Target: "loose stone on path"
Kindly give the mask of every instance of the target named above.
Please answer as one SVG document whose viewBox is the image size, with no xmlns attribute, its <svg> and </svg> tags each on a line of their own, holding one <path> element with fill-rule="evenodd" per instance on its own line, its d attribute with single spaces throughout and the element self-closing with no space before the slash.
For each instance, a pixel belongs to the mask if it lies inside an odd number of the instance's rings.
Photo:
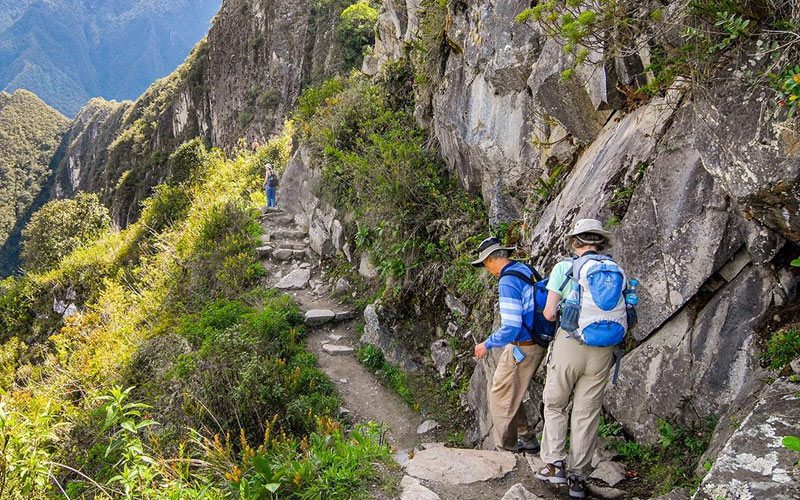
<svg viewBox="0 0 800 500">
<path fill-rule="evenodd" d="M 534 494 L 529 491 L 520 483 L 516 483 L 504 495 L 501 500 L 542 500 L 541 497 Z"/>
<path fill-rule="evenodd" d="M 440 497 L 435 493 L 422 485 L 417 479 L 406 475 L 401 481 L 400 485 L 402 489 L 400 500 L 439 500 Z"/>
<path fill-rule="evenodd" d="M 605 482 L 608 486 L 613 487 L 615 486 L 626 478 L 624 465 L 620 462 L 604 461 L 599 463 L 596 468 L 589 477 L 593 479 L 597 479 Z"/>
<path fill-rule="evenodd" d="M 416 431 L 418 435 L 427 433 L 435 429 L 440 427 L 439 423 L 434 420 L 427 420 L 419 425 Z"/>
<path fill-rule="evenodd" d="M 516 467 L 516 456 L 509 452 L 447 448 L 442 446 L 426 449 L 415 453 L 413 457 L 406 465 L 406 473 L 418 479 L 455 485 L 468 484 L 502 478 Z"/>
</svg>

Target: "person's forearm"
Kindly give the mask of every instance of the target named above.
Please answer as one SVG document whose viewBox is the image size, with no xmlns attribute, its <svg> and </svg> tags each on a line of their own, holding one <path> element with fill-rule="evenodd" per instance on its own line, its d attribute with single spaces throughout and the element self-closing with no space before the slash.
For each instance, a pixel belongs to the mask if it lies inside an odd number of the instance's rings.
<svg viewBox="0 0 800 500">
<path fill-rule="evenodd" d="M 504 325 L 487 338 L 484 344 L 488 349 L 503 347 L 516 339 L 520 330 L 519 326 L 515 327 L 508 325 Z"/>
<path fill-rule="evenodd" d="M 543 313 L 544 317 L 549 321 L 555 321 L 557 317 L 558 311 L 558 307 L 561 300 L 561 296 L 557 293 L 551 290 L 548 293 L 547 301 Z"/>
</svg>

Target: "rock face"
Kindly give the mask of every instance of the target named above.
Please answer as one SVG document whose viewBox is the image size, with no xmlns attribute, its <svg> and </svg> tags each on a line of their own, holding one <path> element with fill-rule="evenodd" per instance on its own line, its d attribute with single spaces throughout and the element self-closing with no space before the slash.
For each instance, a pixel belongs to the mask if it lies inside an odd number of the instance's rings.
<svg viewBox="0 0 800 500">
<path fill-rule="evenodd" d="M 724 447 L 693 497 L 697 499 L 709 499 L 726 498 L 749 499 L 767 498 L 779 500 L 798 498 L 800 494 L 800 485 L 795 478 L 798 453 L 783 446 L 783 436 L 797 436 L 800 425 L 800 399 L 797 395 L 800 390 L 800 384 L 782 378 L 773 383 L 760 397 L 758 403 Z"/>
<path fill-rule="evenodd" d="M 540 51 L 540 37 L 531 26 L 515 22 L 514 17 L 527 6 L 527 2 L 503 0 L 498 2 L 468 2 L 465 8 L 452 13 L 447 36 L 461 50 L 449 52 L 444 73 L 445 84 L 435 93 L 433 100 L 433 128 L 448 166 L 468 190 L 481 193 L 488 204 L 492 221 L 503 221 L 518 218 L 523 202 L 513 194 L 529 175 L 537 175 L 539 157 L 532 144 L 534 125 L 528 118 L 537 111 L 526 81 Z"/>
<path fill-rule="evenodd" d="M 776 285 L 768 273 L 760 268 L 750 267 L 721 289 L 708 304 L 699 309 L 687 308 L 682 311 L 623 359 L 618 386 L 610 386 L 605 399 L 606 408 L 620 421 L 629 422 L 630 429 L 637 438 L 651 441 L 658 438 L 657 418 L 679 414 L 690 407 L 702 415 L 720 415 L 736 397 L 757 365 L 756 341 L 750 319 L 763 315 L 772 300 L 772 290 Z"/>
<path fill-rule="evenodd" d="M 746 85 L 743 69 L 765 67 L 767 53 L 755 51 L 752 47 L 750 51 L 733 61 L 721 74 L 734 76 L 724 79 L 717 91 L 706 94 L 697 106 L 698 130 L 693 142 L 702 157 L 704 166 L 726 192 L 739 203 L 750 216 L 792 241 L 800 243 L 800 129 L 790 123 L 782 123 L 775 120 L 772 90 Z"/>
</svg>

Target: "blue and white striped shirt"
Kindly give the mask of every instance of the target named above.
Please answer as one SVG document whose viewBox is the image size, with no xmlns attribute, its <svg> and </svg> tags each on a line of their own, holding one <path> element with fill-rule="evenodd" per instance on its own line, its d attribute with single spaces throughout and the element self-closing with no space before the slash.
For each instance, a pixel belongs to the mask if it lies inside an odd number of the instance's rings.
<svg viewBox="0 0 800 500">
<path fill-rule="evenodd" d="M 534 288 L 515 276 L 503 276 L 499 282 L 499 300 L 501 320 L 501 327 L 490 336 L 485 342 L 486 348 L 502 347 L 514 341 L 527 341 L 532 340 L 531 334 L 534 316 Z M 504 267 L 503 271 L 511 269 L 522 273 L 527 276 L 532 275 L 530 270 L 526 265 L 513 261 Z M 523 322 L 529 328 L 523 328 Z"/>
</svg>

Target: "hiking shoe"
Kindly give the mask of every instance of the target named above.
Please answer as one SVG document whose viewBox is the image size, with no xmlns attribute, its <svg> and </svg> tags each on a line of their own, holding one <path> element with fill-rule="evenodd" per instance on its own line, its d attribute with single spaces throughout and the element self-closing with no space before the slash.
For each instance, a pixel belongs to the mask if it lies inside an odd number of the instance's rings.
<svg viewBox="0 0 800 500">
<path fill-rule="evenodd" d="M 555 484 L 564 484 L 568 483 L 564 469 L 564 461 L 557 461 L 554 463 L 548 464 L 536 473 L 536 477 L 541 480 Z"/>
<path fill-rule="evenodd" d="M 540 446 L 538 442 L 535 437 L 529 439 L 519 438 L 517 442 L 517 449 L 519 453 L 526 453 L 535 454 L 540 451 Z"/>
<path fill-rule="evenodd" d="M 569 496 L 572 498 L 586 498 L 586 484 L 584 480 L 577 476 L 572 475 L 568 478 L 569 490 Z"/>
</svg>

